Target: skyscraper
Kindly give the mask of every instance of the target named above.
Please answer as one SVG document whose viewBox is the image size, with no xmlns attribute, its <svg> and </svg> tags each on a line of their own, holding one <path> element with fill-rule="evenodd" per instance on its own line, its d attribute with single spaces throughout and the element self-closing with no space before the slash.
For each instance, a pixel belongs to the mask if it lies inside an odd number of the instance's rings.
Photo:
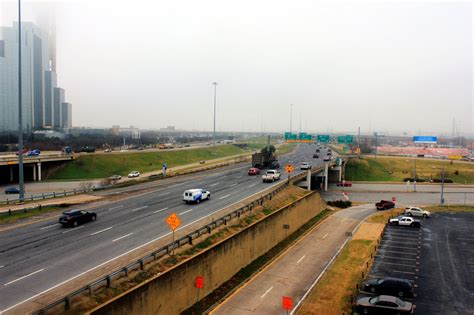
<svg viewBox="0 0 474 315">
<path fill-rule="evenodd" d="M 63 128 L 62 121 L 62 105 L 65 101 L 65 93 L 64 89 L 58 87 L 54 87 L 56 88 L 53 88 L 54 93 L 52 94 L 54 95 L 53 100 L 54 100 L 53 105 L 54 103 L 53 110 L 53 127 L 56 128 Z"/>
</svg>

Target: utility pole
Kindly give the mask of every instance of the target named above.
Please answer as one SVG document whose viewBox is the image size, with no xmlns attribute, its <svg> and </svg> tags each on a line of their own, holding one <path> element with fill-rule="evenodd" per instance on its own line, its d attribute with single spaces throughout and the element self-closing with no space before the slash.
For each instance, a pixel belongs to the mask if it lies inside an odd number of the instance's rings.
<svg viewBox="0 0 474 315">
<path fill-rule="evenodd" d="M 213 132 L 213 145 L 215 148 L 216 142 L 216 91 L 218 83 L 216 82 L 211 83 L 214 85 L 214 115 Z"/>
<path fill-rule="evenodd" d="M 301 124 L 302 120 L 301 116 L 301 112 L 300 111 L 300 116 L 299 129 L 299 133 L 301 133 Z"/>
<path fill-rule="evenodd" d="M 416 181 L 417 177 L 416 170 L 416 161 L 417 157 L 415 157 L 414 160 L 414 192 L 416 192 Z"/>
<path fill-rule="evenodd" d="M 290 104 L 290 133 L 292 133 L 292 112 L 293 104 Z"/>
<path fill-rule="evenodd" d="M 18 156 L 19 162 L 19 198 L 23 202 L 25 193 L 24 186 L 24 176 L 23 153 L 23 145 L 22 110 L 22 78 L 21 71 L 22 73 L 21 58 L 21 0 L 18 0 L 18 66 L 18 113 L 19 125 L 18 129 L 19 133 L 18 138 L 18 148 L 19 152 Z"/>
<path fill-rule="evenodd" d="M 375 159 L 377 159 L 378 143 L 378 136 L 377 132 L 374 132 L 375 138 Z"/>
<path fill-rule="evenodd" d="M 358 144 L 358 154 L 360 158 L 360 127 L 358 127 L 358 136 L 357 140 Z"/>
<path fill-rule="evenodd" d="M 444 189 L 445 173 L 445 169 L 443 169 L 441 174 L 442 178 L 441 192 L 441 196 L 440 203 L 442 206 L 444 203 Z"/>
</svg>

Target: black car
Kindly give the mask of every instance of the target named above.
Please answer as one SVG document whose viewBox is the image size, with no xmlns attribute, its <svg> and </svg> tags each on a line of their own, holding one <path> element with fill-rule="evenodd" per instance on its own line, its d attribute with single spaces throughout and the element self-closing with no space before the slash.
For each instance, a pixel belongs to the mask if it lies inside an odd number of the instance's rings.
<svg viewBox="0 0 474 315">
<path fill-rule="evenodd" d="M 316 149 L 316 153 L 319 153 L 320 151 L 320 149 Z"/>
<path fill-rule="evenodd" d="M 413 297 L 413 286 L 411 282 L 405 279 L 389 277 L 382 278 L 372 279 L 364 283 L 362 289 L 364 291 L 374 293 L 381 295 L 386 295 L 399 296 L 397 297 L 412 299 Z"/>
<path fill-rule="evenodd" d="M 86 222 L 95 221 L 97 217 L 97 215 L 95 212 L 91 212 L 83 210 L 69 210 L 71 211 L 64 212 L 62 216 L 59 218 L 59 223 L 63 225 L 64 226 L 78 226 L 78 225 Z"/>
<path fill-rule="evenodd" d="M 280 169 L 280 165 L 278 161 L 273 161 L 270 166 L 270 169 Z"/>
<path fill-rule="evenodd" d="M 19 194 L 20 192 L 19 188 L 17 187 L 9 187 L 5 189 L 5 194 Z"/>
<path fill-rule="evenodd" d="M 313 154 L 313 158 L 319 158 L 319 155 L 317 154 Z"/>
</svg>

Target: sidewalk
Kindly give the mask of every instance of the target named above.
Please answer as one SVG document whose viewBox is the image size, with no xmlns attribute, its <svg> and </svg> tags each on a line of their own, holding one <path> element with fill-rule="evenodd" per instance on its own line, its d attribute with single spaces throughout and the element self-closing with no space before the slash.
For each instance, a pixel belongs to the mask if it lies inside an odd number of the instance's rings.
<svg viewBox="0 0 474 315">
<path fill-rule="evenodd" d="M 295 306 L 313 283 L 320 275 L 349 237 L 346 233 L 354 231 L 366 216 L 376 211 L 372 205 L 361 205 L 342 210 L 335 213 L 319 225 L 253 278 L 230 296 L 209 314 L 223 314 L 227 315 L 234 314 L 283 314 L 287 313 L 281 308 L 283 296 L 291 297 Z"/>
</svg>

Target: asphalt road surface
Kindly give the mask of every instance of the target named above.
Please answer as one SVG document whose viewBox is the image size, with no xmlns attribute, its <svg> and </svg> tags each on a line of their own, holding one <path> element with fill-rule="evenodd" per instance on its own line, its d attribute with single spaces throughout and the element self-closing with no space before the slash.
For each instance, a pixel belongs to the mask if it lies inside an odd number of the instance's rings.
<svg viewBox="0 0 474 315">
<path fill-rule="evenodd" d="M 266 189 L 273 184 L 263 184 L 260 176 L 247 176 L 248 165 L 236 165 L 217 172 L 209 172 L 207 176 L 190 176 L 174 178 L 168 187 L 137 194 L 126 199 L 101 204 L 92 209 L 98 214 L 97 221 L 85 224 L 75 228 L 63 228 L 57 223 L 57 219 L 39 222 L 13 229 L 0 232 L 0 313 L 4 312 L 33 299 L 57 286 L 91 270 L 141 246 L 146 243 L 165 237 L 169 234 L 169 229 L 165 222 L 166 217 L 175 212 L 180 216 L 183 227 L 207 217 L 230 205 Z M 287 177 L 283 166 L 289 162 L 297 166 L 303 161 L 311 162 L 315 166 L 323 163 L 322 159 L 317 160 L 312 158 L 316 145 L 299 145 L 295 152 L 280 158 L 283 179 Z M 185 204 L 182 200 L 182 191 L 193 188 L 201 188 L 211 191 L 211 200 L 191 205 Z M 141 186 L 134 186 L 127 189 L 136 190 Z M 143 187 L 150 187 L 154 183 L 146 183 Z M 300 173 L 298 166 L 295 173 Z"/>
</svg>

